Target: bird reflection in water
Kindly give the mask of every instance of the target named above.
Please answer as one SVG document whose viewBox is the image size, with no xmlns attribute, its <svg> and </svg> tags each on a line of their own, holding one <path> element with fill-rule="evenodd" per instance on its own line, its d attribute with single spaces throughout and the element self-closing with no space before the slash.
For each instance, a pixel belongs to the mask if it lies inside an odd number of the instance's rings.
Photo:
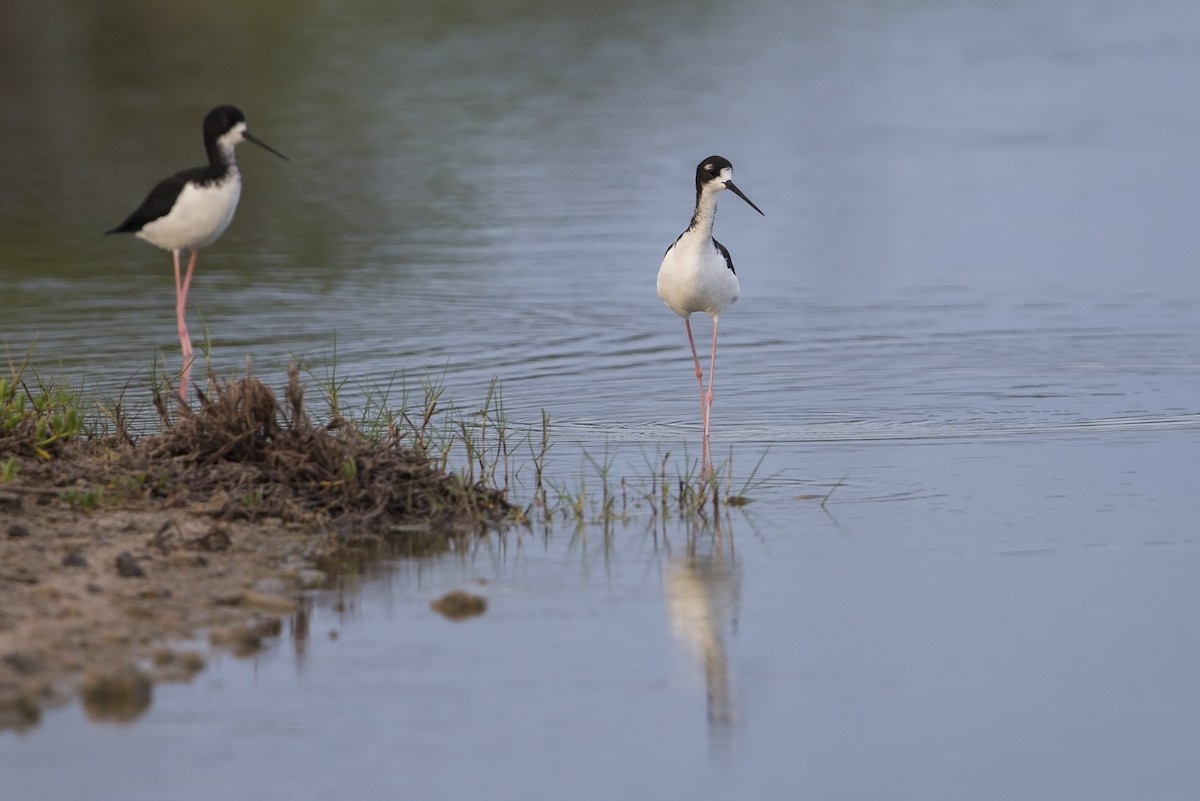
<svg viewBox="0 0 1200 801">
<path fill-rule="evenodd" d="M 689 533 L 686 553 L 673 555 L 665 571 L 665 584 L 667 611 L 673 635 L 702 664 L 707 697 L 707 719 L 714 742 L 725 741 L 738 715 L 726 646 L 726 635 L 736 630 L 740 593 L 741 571 L 735 560 L 732 539 L 724 536 L 718 523 L 715 530 L 703 537 Z"/>
</svg>

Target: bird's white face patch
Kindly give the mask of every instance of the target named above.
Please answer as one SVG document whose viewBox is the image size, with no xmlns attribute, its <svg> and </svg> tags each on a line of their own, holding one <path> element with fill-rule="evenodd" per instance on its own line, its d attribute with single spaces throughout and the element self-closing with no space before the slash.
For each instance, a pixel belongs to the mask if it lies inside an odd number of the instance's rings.
<svg viewBox="0 0 1200 801">
<path fill-rule="evenodd" d="M 732 168 L 728 167 L 724 167 L 715 175 L 711 175 L 712 170 L 713 165 L 709 164 L 705 164 L 703 169 L 711 174 L 703 183 L 703 187 L 706 192 L 717 192 L 727 189 L 726 183 L 732 179 Z"/>
<path fill-rule="evenodd" d="M 233 148 L 237 144 L 244 140 L 244 133 L 247 129 L 246 122 L 239 122 L 232 128 L 218 139 L 218 145 L 224 150 L 228 150 Z"/>
</svg>

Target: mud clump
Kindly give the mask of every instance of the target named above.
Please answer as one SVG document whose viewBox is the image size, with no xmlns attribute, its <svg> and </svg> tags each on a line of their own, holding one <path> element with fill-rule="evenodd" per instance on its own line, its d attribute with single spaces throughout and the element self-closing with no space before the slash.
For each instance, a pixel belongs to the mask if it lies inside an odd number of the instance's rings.
<svg viewBox="0 0 1200 801">
<path fill-rule="evenodd" d="M 486 598 L 459 590 L 455 590 L 448 593 L 432 602 L 430 608 L 451 620 L 459 621 L 484 614 L 487 608 L 487 602 Z"/>
<path fill-rule="evenodd" d="M 81 689 L 82 702 L 89 718 L 95 721 L 124 722 L 135 720 L 150 706 L 152 695 L 152 683 L 150 677 L 133 665 L 127 664 L 90 672 L 84 678 Z"/>
</svg>

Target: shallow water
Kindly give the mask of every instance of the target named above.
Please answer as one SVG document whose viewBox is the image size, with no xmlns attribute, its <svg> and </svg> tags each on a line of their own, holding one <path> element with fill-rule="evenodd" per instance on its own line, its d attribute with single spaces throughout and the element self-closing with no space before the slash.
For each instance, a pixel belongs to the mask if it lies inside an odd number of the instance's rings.
<svg viewBox="0 0 1200 801">
<path fill-rule="evenodd" d="M 97 236 L 124 216 L 158 177 L 199 159 L 199 118 L 215 102 L 239 103 L 255 132 L 294 160 L 240 148 L 246 187 L 235 224 L 201 260 L 189 301 L 193 340 L 207 328 L 218 373 L 246 365 L 276 382 L 293 355 L 344 378 L 352 402 L 395 380 L 417 398 L 422 375 L 444 382 L 446 400 L 473 409 L 498 377 L 509 422 L 520 433 L 551 417 L 550 474 L 563 491 L 599 491 L 598 463 L 630 496 L 627 523 L 495 534 L 470 553 L 423 561 L 387 560 L 311 599 L 303 632 L 248 663 L 224 658 L 188 686 L 159 688 L 151 711 L 134 727 L 94 726 L 73 706 L 26 735 L 0 735 L 4 798 L 74 798 L 103 786 L 120 798 L 215 797 L 732 797 L 1188 798 L 1197 783 L 1197 568 L 1195 469 L 1200 443 L 1200 233 L 1194 214 L 1200 112 L 1188 79 L 1200 65 L 1200 12 L 1185 2 L 1121 3 L 725 4 L 608 4 L 588 11 L 535 2 L 398 8 L 369 1 L 299 7 L 283 21 L 232 3 L 212 3 L 201 20 L 167 9 L 131 18 L 70 2 L 23 9 L 0 50 L 5 73 L 0 199 L 0 342 L 107 395 L 143 396 L 157 350 L 162 370 L 177 366 L 169 257 L 135 240 Z M 768 216 L 724 197 L 716 233 L 734 255 L 744 295 L 722 319 L 712 446 L 755 502 L 701 529 L 654 517 L 636 498 L 664 456 L 683 466 L 699 457 L 699 410 L 682 326 L 653 293 L 657 260 L 688 219 L 694 163 L 714 151 L 733 160 L 738 183 Z M 428 601 L 457 586 L 490 598 L 485 617 L 454 625 L 429 612 Z"/>
</svg>

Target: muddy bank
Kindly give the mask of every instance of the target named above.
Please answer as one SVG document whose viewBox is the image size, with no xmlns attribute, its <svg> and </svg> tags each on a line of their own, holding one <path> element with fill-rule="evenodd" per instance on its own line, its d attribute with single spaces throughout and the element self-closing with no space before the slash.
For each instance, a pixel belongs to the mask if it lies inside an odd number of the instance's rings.
<svg viewBox="0 0 1200 801">
<path fill-rule="evenodd" d="M 204 665 L 208 644 L 250 652 L 279 629 L 280 619 L 295 610 L 292 594 L 303 587 L 321 585 L 324 576 L 312 566 L 331 544 L 280 521 L 219 522 L 193 510 L 132 509 L 81 511 L 23 487 L 0 488 L 0 644 L 0 728 L 24 727 L 36 724 L 42 707 L 64 702 L 82 690 L 87 711 L 98 719 L 129 719 L 149 705 L 152 681 L 186 680 Z"/>
<path fill-rule="evenodd" d="M 155 681 L 188 679 L 202 668 L 212 646 L 249 653 L 280 630 L 281 620 L 294 612 L 296 592 L 324 583 L 318 563 L 366 538 L 407 537 L 415 553 L 445 548 L 450 538 L 474 535 L 501 520 L 508 508 L 501 492 L 441 471 L 420 451 L 405 447 L 401 431 L 368 438 L 346 425 L 314 426 L 303 408 L 303 389 L 293 370 L 282 407 L 270 390 L 253 378 L 223 383 L 210 376 L 210 392 L 195 411 L 164 420 L 164 433 L 135 442 L 121 432 L 107 440 L 58 444 L 47 458 L 14 436 L 0 443 L 0 455 L 18 468 L 0 484 L 0 729 L 34 726 L 43 708 L 80 696 L 88 713 L 96 719 L 132 720 L 149 706 Z"/>
</svg>

